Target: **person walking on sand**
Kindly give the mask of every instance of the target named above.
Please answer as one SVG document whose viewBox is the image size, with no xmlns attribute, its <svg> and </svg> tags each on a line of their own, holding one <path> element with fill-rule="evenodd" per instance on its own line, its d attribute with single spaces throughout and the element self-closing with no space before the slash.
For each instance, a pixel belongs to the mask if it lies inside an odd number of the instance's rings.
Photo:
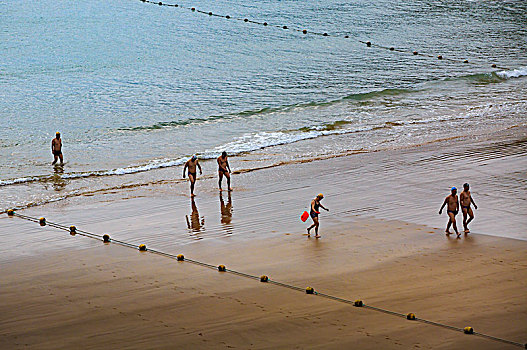
<svg viewBox="0 0 527 350">
<path fill-rule="evenodd" d="M 318 194 L 316 198 L 311 201 L 311 204 L 310 215 L 313 221 L 313 224 L 309 227 L 307 229 L 307 233 L 308 237 L 310 236 L 310 232 L 312 228 L 315 228 L 315 238 L 319 238 L 322 237 L 318 234 L 319 222 L 318 216 L 320 213 L 319 208 L 321 208 L 327 211 L 329 211 L 330 210 L 326 208 L 319 202 L 324 198 L 323 194 Z"/>
<path fill-rule="evenodd" d="M 477 211 L 477 206 L 473 200 L 469 188 L 469 184 L 465 183 L 463 186 L 463 192 L 461 192 L 459 198 L 462 211 L 463 215 L 463 219 L 464 233 L 466 234 L 471 232 L 468 228 L 468 224 L 475 218 L 473 212 L 471 208 L 471 203 Z M 467 216 L 470 218 L 467 220 Z"/>
<path fill-rule="evenodd" d="M 456 187 L 452 187 L 450 195 L 446 197 L 439 211 L 439 213 L 441 216 L 443 208 L 447 205 L 447 213 L 449 217 L 449 220 L 445 231 L 447 236 L 451 234 L 450 230 L 450 226 L 452 225 L 459 239 L 460 235 L 457 229 L 456 221 L 455 217 L 458 213 L 459 209 L 459 204 Z"/>
<path fill-rule="evenodd" d="M 60 164 L 63 165 L 63 155 L 61 149 L 62 151 L 62 144 L 60 132 L 56 132 L 56 137 L 52 140 L 51 145 L 51 150 L 54 157 L 54 162 L 53 160 L 52 165 L 56 164 L 59 158 L 60 158 Z"/>
<path fill-rule="evenodd" d="M 227 157 L 227 153 L 224 151 L 217 159 L 219 180 L 218 182 L 219 186 L 219 190 L 222 191 L 222 181 L 224 174 L 226 178 L 227 179 L 228 191 L 232 191 L 232 189 L 230 185 L 230 176 L 231 170 L 228 161 Z"/>
<path fill-rule="evenodd" d="M 185 173 L 188 167 L 188 174 L 190 182 L 191 196 L 191 197 L 195 197 L 194 190 L 195 184 L 197 177 L 196 166 L 198 169 L 199 167 L 200 175 L 202 175 L 202 169 L 199 163 L 198 159 L 196 155 L 193 155 L 192 158 L 187 161 L 184 166 L 183 174 L 183 178 L 187 177 Z"/>
</svg>

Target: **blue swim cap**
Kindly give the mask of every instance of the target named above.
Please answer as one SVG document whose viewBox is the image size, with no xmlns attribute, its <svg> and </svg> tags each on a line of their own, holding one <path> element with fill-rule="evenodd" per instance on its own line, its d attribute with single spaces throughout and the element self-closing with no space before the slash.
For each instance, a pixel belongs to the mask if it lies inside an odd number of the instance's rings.
<svg viewBox="0 0 527 350">
<path fill-rule="evenodd" d="M 456 190 L 458 189 L 456 187 L 452 187 L 451 190 L 451 191 Z"/>
</svg>

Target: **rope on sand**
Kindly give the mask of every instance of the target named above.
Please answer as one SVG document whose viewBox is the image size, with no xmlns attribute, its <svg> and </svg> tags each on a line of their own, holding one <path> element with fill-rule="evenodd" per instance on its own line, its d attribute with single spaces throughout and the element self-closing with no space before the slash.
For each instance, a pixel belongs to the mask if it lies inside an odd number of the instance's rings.
<svg viewBox="0 0 527 350">
<path fill-rule="evenodd" d="M 243 22 L 266 27 L 271 27 L 290 31 L 303 33 L 305 35 L 309 34 L 318 36 L 350 39 L 349 35 L 330 34 L 326 32 L 313 31 L 301 28 L 295 28 L 280 24 L 270 24 L 266 21 L 262 22 L 253 20 L 246 18 L 242 18 L 232 17 L 228 15 L 223 15 L 207 11 L 200 10 L 194 7 L 186 7 L 179 4 L 168 4 L 163 2 L 146 0 L 139 0 L 140 2 L 161 6 L 177 8 L 213 17 L 223 18 L 229 20 L 243 21 Z M 461 59 L 440 55 L 435 56 L 435 55 L 424 53 L 414 50 L 409 50 L 400 48 L 390 47 L 358 39 L 353 39 L 356 41 L 366 45 L 368 47 L 387 50 L 393 52 L 425 57 L 430 58 L 435 58 L 438 60 L 443 60 L 467 64 L 474 64 L 479 66 L 480 64 L 472 62 L 467 59 Z M 491 67 L 505 70 L 509 70 L 509 68 L 499 66 L 495 64 L 490 64 Z"/>
<path fill-rule="evenodd" d="M 74 226 L 68 226 L 48 221 L 44 218 L 38 218 L 16 213 L 14 210 L 10 209 L 6 213 L 11 217 L 16 217 L 33 222 L 38 223 L 42 226 L 48 226 L 68 232 L 72 235 L 79 235 L 93 239 L 102 240 L 106 245 L 111 243 L 138 250 L 162 256 L 182 262 L 187 262 L 204 267 L 247 278 L 306 293 L 314 295 L 335 301 L 380 312 L 409 320 L 415 321 L 460 332 L 467 334 L 471 334 L 491 340 L 520 347 L 527 349 L 527 344 L 524 344 L 474 331 L 470 326 L 462 328 L 424 319 L 418 318 L 412 313 L 405 314 L 366 304 L 361 300 L 351 300 L 319 292 L 311 287 L 304 288 L 281 282 L 272 280 L 265 275 L 259 276 L 249 274 L 227 268 L 223 265 L 217 266 L 196 260 L 185 258 L 182 254 L 176 255 L 149 248 L 144 244 L 135 244 L 110 238 L 108 234 L 101 235 L 78 229 Z"/>
</svg>

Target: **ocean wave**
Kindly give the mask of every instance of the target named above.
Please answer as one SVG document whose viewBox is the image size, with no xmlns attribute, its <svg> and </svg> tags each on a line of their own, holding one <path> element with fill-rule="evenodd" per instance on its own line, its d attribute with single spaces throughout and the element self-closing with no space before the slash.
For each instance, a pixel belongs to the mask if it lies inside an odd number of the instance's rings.
<svg viewBox="0 0 527 350">
<path fill-rule="evenodd" d="M 517 78 L 525 76 L 527 76 L 527 67 L 522 67 L 512 70 L 508 70 L 496 72 L 496 76 L 497 75 L 505 79 Z"/>
<path fill-rule="evenodd" d="M 298 129 L 269 132 L 248 133 L 237 138 L 231 142 L 198 153 L 200 159 L 205 160 L 215 159 L 221 152 L 226 151 L 232 156 L 243 154 L 267 148 L 325 136 L 363 132 L 398 127 L 406 125 L 426 124 L 466 118 L 479 113 L 478 111 L 472 111 L 465 115 L 445 115 L 413 120 L 392 120 L 372 125 L 360 126 L 352 126 L 353 122 L 349 120 L 338 120 L 316 126 L 304 127 Z M 61 179 L 75 179 L 106 176 L 118 176 L 183 165 L 187 161 L 188 157 L 158 159 L 150 161 L 144 164 L 132 165 L 109 170 L 88 171 L 84 172 L 66 173 L 61 175 Z M 51 179 L 52 175 L 40 175 L 7 180 L 0 180 L 0 186 L 14 185 L 39 181 L 45 181 Z"/>
<path fill-rule="evenodd" d="M 178 127 L 191 125 L 208 123 L 220 120 L 227 120 L 242 117 L 248 117 L 268 113 L 279 112 L 290 108 L 294 108 L 297 105 L 287 105 L 289 106 L 274 107 L 268 107 L 259 109 L 242 111 L 243 112 L 232 113 L 221 115 L 213 115 L 201 118 L 189 118 L 182 120 L 178 120 L 159 122 L 152 125 L 132 127 L 120 128 L 117 130 L 126 131 L 157 130 L 161 129 Z"/>
<path fill-rule="evenodd" d="M 21 184 L 25 183 L 38 181 L 50 177 L 48 176 L 34 176 L 30 177 L 24 177 L 12 179 L 0 180 L 0 186 L 4 186 L 17 184 Z"/>
<path fill-rule="evenodd" d="M 90 177 L 109 176 L 132 174 L 142 172 L 163 168 L 181 165 L 185 163 L 187 159 L 185 158 L 180 158 L 178 159 L 171 159 L 153 160 L 145 164 L 135 165 L 108 170 L 104 170 L 81 172 L 66 173 L 61 175 L 61 179 L 77 179 Z M 39 175 L 41 176 L 23 177 L 14 179 L 0 180 L 0 186 L 14 185 L 40 181 L 45 181 L 51 179 L 54 175 Z"/>
<path fill-rule="evenodd" d="M 487 73 L 471 74 L 473 75 L 462 76 L 461 79 L 466 79 L 470 81 L 474 81 L 478 83 L 499 83 L 510 79 L 522 77 L 527 75 L 527 67 L 522 67 L 512 70 L 505 70 Z"/>
<path fill-rule="evenodd" d="M 401 89 L 393 88 L 391 89 L 386 89 L 373 91 L 364 93 L 352 94 L 345 97 L 340 100 L 354 100 L 361 101 L 386 97 L 396 96 L 415 92 L 418 90 L 408 89 Z"/>
<path fill-rule="evenodd" d="M 217 121 L 226 120 L 256 116 L 281 112 L 287 112 L 295 109 L 302 108 L 325 107 L 340 103 L 344 101 L 363 101 L 379 99 L 385 97 L 390 97 L 415 92 L 418 90 L 406 89 L 389 88 L 387 89 L 377 90 L 360 93 L 350 94 L 333 100 L 325 101 L 314 101 L 306 103 L 301 103 L 286 105 L 275 107 L 269 107 L 253 110 L 249 110 L 221 115 L 213 115 L 201 118 L 189 118 L 181 120 L 165 121 L 156 123 L 151 125 L 123 128 L 119 128 L 120 131 L 139 131 L 158 130 L 168 128 L 174 128 L 208 123 Z"/>
</svg>

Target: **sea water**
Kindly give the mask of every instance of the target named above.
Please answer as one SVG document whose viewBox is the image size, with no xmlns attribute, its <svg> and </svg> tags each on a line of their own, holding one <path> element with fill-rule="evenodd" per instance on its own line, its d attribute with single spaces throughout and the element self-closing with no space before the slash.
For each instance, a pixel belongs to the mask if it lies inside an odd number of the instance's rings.
<svg viewBox="0 0 527 350">
<path fill-rule="evenodd" d="M 198 154 L 207 173 L 215 172 L 214 158 L 226 150 L 235 169 L 256 167 L 276 162 L 413 145 L 458 136 L 492 132 L 527 123 L 527 1 L 460 0 L 444 1 L 333 0 L 319 1 L 171 1 L 186 8 L 161 6 L 136 0 L 112 1 L 22 1 L 6 0 L 0 4 L 0 209 L 30 206 L 127 184 L 140 184 L 181 177 L 181 166 L 191 154 Z M 51 140 L 57 130 L 63 135 L 64 168 L 52 168 Z M 192 6 L 231 18 L 212 16 L 187 9 Z M 244 17 L 260 23 L 267 22 L 268 26 L 243 21 Z M 426 55 L 413 55 L 413 50 Z"/>
</svg>

